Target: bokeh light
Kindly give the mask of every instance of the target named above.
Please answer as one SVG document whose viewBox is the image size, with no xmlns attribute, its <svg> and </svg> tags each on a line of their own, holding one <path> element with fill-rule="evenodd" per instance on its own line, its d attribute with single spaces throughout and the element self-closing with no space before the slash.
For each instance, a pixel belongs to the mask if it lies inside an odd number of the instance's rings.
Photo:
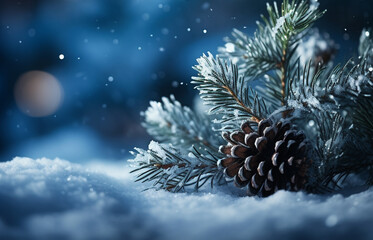
<svg viewBox="0 0 373 240">
<path fill-rule="evenodd" d="M 15 86 L 15 99 L 18 106 L 21 111 L 28 115 L 32 117 L 42 117 L 50 115 L 56 112 L 59 106 L 61 105 L 63 97 L 63 90 L 58 80 L 52 75 L 46 72 L 40 71 L 30 71 L 20 76 Z"/>
</svg>

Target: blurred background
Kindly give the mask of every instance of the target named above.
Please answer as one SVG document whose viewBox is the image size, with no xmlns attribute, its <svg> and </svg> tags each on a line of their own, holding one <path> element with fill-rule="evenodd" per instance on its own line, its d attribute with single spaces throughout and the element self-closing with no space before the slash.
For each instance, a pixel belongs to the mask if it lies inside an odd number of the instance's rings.
<svg viewBox="0 0 373 240">
<path fill-rule="evenodd" d="M 150 139 L 141 125 L 140 112 L 146 109 L 150 100 L 158 100 L 173 93 L 184 105 L 193 106 L 197 93 L 189 83 L 195 73 L 191 68 L 202 53 L 209 51 L 216 55 L 218 46 L 224 46 L 223 37 L 228 36 L 234 27 L 251 35 L 255 30 L 255 22 L 265 10 L 266 1 L 248 0 L 218 0 L 212 1 L 188 0 L 112 0 L 108 1 L 92 0 L 0 0 L 0 115 L 0 161 L 11 160 L 14 156 L 61 158 L 76 162 L 103 159 L 126 159 L 134 146 L 146 147 Z M 320 0 L 320 7 L 329 11 L 315 26 L 322 33 L 328 32 L 340 48 L 334 62 L 342 62 L 356 55 L 359 36 L 363 27 L 371 27 L 373 20 L 373 2 L 369 0 Z"/>
</svg>

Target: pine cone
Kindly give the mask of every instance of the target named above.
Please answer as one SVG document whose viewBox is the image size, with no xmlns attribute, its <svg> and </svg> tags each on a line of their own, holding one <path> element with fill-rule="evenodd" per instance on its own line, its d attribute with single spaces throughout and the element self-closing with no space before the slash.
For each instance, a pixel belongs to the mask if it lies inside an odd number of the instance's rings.
<svg viewBox="0 0 373 240">
<path fill-rule="evenodd" d="M 306 145 L 304 132 L 292 130 L 290 123 L 281 121 L 276 124 L 272 124 L 268 118 L 259 122 L 257 133 L 251 128 L 249 122 L 245 122 L 241 127 L 242 131 L 236 131 L 232 133 L 223 132 L 223 137 L 228 143 L 228 145 L 220 147 L 220 151 L 229 157 L 218 161 L 218 165 L 223 168 L 227 177 L 234 178 L 235 186 L 242 187 L 248 185 L 248 195 L 257 195 L 265 197 L 270 195 L 280 189 L 295 191 L 302 189 L 306 182 L 307 162 L 305 157 Z"/>
</svg>

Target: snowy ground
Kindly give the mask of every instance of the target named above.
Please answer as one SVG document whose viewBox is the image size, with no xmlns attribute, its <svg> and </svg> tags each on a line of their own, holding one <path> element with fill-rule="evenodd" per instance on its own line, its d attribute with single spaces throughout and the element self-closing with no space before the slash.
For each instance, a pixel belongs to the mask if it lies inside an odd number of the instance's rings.
<svg viewBox="0 0 373 240">
<path fill-rule="evenodd" d="M 309 195 L 302 193 L 279 192 L 265 199 L 242 197 L 232 188 L 226 187 L 216 188 L 211 192 L 173 194 L 162 191 L 151 191 L 141 192 L 142 185 L 133 183 L 133 177 L 128 174 L 130 168 L 123 162 L 119 164 L 105 164 L 101 163 L 78 165 L 62 160 L 16 158 L 11 161 L 0 164 L 0 239 L 269 239 L 273 238 L 282 239 L 373 239 L 372 229 L 373 223 L 373 188 L 345 197 L 341 195 L 323 196 Z"/>
</svg>

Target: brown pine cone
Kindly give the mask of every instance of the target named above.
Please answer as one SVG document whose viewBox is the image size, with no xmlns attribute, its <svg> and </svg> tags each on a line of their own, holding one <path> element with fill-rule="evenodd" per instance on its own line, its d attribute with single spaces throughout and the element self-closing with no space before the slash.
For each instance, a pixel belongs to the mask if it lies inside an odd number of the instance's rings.
<svg viewBox="0 0 373 240">
<path fill-rule="evenodd" d="M 243 123 L 241 127 L 242 131 L 236 131 L 232 133 L 224 132 L 223 137 L 228 143 L 228 145 L 219 147 L 220 152 L 226 154 L 227 158 L 219 160 L 218 165 L 223 168 L 227 177 L 234 178 L 235 186 L 242 187 L 248 185 L 248 195 L 257 195 L 265 197 L 270 195 L 280 189 L 297 191 L 303 188 L 307 179 L 306 174 L 308 166 L 305 156 L 306 146 L 304 132 L 292 130 L 290 123 L 280 121 L 273 125 L 269 119 L 265 119 L 259 122 L 257 132 L 251 128 L 249 122 Z"/>
</svg>

